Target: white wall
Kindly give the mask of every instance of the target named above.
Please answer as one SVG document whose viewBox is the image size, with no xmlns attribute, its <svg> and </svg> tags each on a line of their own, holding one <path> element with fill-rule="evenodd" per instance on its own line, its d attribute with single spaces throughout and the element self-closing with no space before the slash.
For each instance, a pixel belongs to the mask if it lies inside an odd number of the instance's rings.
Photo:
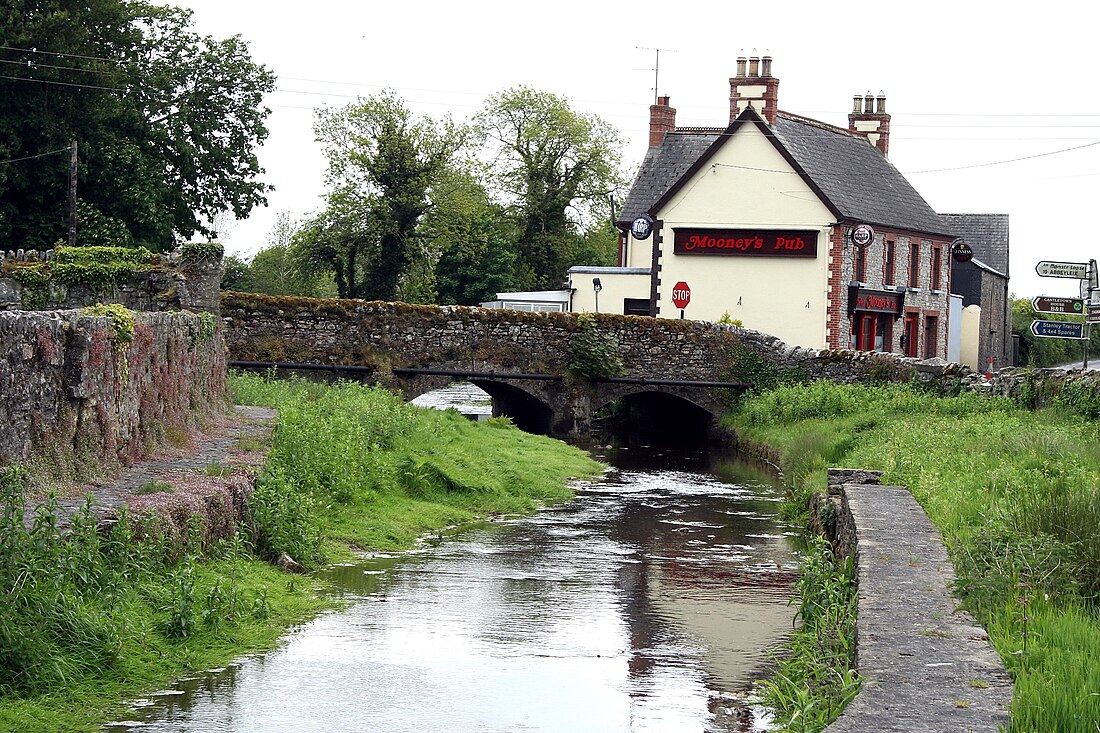
<svg viewBox="0 0 1100 733">
<path fill-rule="evenodd" d="M 979 370 L 979 358 L 978 353 L 981 313 L 981 307 L 975 304 L 962 309 L 961 339 L 960 362 L 975 371 Z"/>
<path fill-rule="evenodd" d="M 663 223 L 660 317 L 676 318 L 680 315 L 671 300 L 673 285 L 682 280 L 691 288 L 691 302 L 685 312 L 686 318 L 715 321 L 727 313 L 731 319 L 740 319 L 746 327 L 773 334 L 791 344 L 817 348 L 826 346 L 828 251 L 833 215 L 754 124 L 744 124 L 680 191 L 656 214 Z M 676 227 L 764 230 L 769 229 L 797 229 L 817 232 L 817 258 L 714 255 L 673 255 L 673 238 Z M 630 265 L 647 266 L 653 237 L 644 243 L 630 242 Z"/>
<path fill-rule="evenodd" d="M 571 282 L 574 289 L 572 307 L 573 312 L 596 312 L 595 294 L 592 283 L 593 278 L 598 277 L 603 285 L 599 297 L 599 312 L 622 314 L 624 310 L 624 298 L 650 299 L 650 278 L 648 274 L 622 274 L 601 272 L 597 274 L 587 273 L 570 273 Z"/>
</svg>

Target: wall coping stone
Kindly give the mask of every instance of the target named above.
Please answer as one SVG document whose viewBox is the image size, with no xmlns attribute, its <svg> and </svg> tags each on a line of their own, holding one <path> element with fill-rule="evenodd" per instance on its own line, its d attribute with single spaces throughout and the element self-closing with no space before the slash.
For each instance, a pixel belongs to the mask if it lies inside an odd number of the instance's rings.
<svg viewBox="0 0 1100 733">
<path fill-rule="evenodd" d="M 857 575 L 859 592 L 856 649 L 856 666 L 864 680 L 862 690 L 826 733 L 890 733 L 996 731 L 1008 723 L 1014 684 L 986 635 L 970 614 L 958 607 L 950 591 L 955 575 L 940 534 L 907 488 L 878 485 L 879 472 L 830 469 L 830 488 L 839 492 L 841 503 L 839 525 L 847 519 L 854 523 Z"/>
</svg>

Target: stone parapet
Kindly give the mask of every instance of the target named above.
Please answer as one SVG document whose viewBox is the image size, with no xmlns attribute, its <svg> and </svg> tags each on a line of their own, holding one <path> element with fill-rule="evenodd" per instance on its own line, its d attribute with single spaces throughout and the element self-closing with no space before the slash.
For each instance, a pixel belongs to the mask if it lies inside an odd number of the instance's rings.
<svg viewBox="0 0 1100 733">
<path fill-rule="evenodd" d="M 191 425 L 205 413 L 224 410 L 226 395 L 226 353 L 219 321 L 209 314 L 175 313 L 134 313 L 132 340 L 120 344 L 114 319 L 104 316 L 92 316 L 78 310 L 34 312 L 0 312 L 0 463 L 40 460 L 47 469 L 64 474 L 84 460 L 109 469 L 111 463 L 130 464 L 157 444 L 171 427 Z"/>
<path fill-rule="evenodd" d="M 906 488 L 879 485 L 877 472 L 831 470 L 829 494 L 840 500 L 828 504 L 838 507 L 836 542 L 839 554 L 855 553 L 859 594 L 855 664 L 863 680 L 863 688 L 837 721 L 827 728 L 827 733 L 905 733 L 955 731 L 993 733 L 1008 724 L 1013 692 L 1012 681 L 984 632 L 969 614 L 958 608 L 950 590 L 955 574 L 939 533 Z"/>
<path fill-rule="evenodd" d="M 103 287 L 74 283 L 66 284 L 52 280 L 42 285 L 28 286 L 11 276 L 14 269 L 31 265 L 54 263 L 56 251 L 0 250 L 0 310 L 62 310 L 82 307 L 99 303 L 116 303 L 138 311 L 170 311 L 185 310 L 217 313 L 220 303 L 219 295 L 222 261 L 219 245 L 185 245 L 170 253 L 154 255 L 152 264 L 137 269 L 124 281 Z M 198 257 L 188 255 L 189 251 L 200 253 Z"/>
</svg>

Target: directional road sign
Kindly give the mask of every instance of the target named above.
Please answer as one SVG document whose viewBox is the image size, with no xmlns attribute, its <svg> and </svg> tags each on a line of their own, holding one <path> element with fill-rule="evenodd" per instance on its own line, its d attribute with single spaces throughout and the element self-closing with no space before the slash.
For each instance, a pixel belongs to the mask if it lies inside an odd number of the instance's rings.
<svg viewBox="0 0 1100 733">
<path fill-rule="evenodd" d="M 1088 323 L 1100 323 L 1100 304 L 1089 304 L 1086 321 Z"/>
<path fill-rule="evenodd" d="M 1041 313 L 1062 313 L 1080 315 L 1084 312 L 1084 300 L 1077 298 L 1071 298 L 1047 296 L 1040 296 L 1033 298 L 1032 303 L 1033 311 Z"/>
<path fill-rule="evenodd" d="M 1031 323 L 1030 330 L 1035 336 L 1049 338 L 1084 339 L 1085 324 L 1080 322 L 1047 321 L 1043 320 L 1036 320 Z"/>
<path fill-rule="evenodd" d="M 1083 279 L 1089 276 L 1089 263 L 1062 262 L 1050 261 L 1040 261 L 1036 266 L 1035 270 L 1039 276 Z"/>
</svg>

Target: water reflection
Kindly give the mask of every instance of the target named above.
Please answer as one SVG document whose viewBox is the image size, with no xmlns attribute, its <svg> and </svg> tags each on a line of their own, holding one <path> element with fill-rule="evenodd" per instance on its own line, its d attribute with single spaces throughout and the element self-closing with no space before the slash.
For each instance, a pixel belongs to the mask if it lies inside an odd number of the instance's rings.
<svg viewBox="0 0 1100 733">
<path fill-rule="evenodd" d="M 582 488 L 575 501 L 545 509 L 532 517 L 507 519 L 439 538 L 415 554 L 380 557 L 330 570 L 330 578 L 353 603 L 343 612 L 324 615 L 289 636 L 280 649 L 180 684 L 178 691 L 134 710 L 131 717 L 149 731 L 556 731 L 569 733 L 631 731 L 751 731 L 759 729 L 742 698 L 792 621 L 787 601 L 796 566 L 792 542 L 775 516 L 780 495 L 765 475 L 735 464 L 635 449 L 608 455 L 618 466 L 602 482 Z"/>
</svg>

